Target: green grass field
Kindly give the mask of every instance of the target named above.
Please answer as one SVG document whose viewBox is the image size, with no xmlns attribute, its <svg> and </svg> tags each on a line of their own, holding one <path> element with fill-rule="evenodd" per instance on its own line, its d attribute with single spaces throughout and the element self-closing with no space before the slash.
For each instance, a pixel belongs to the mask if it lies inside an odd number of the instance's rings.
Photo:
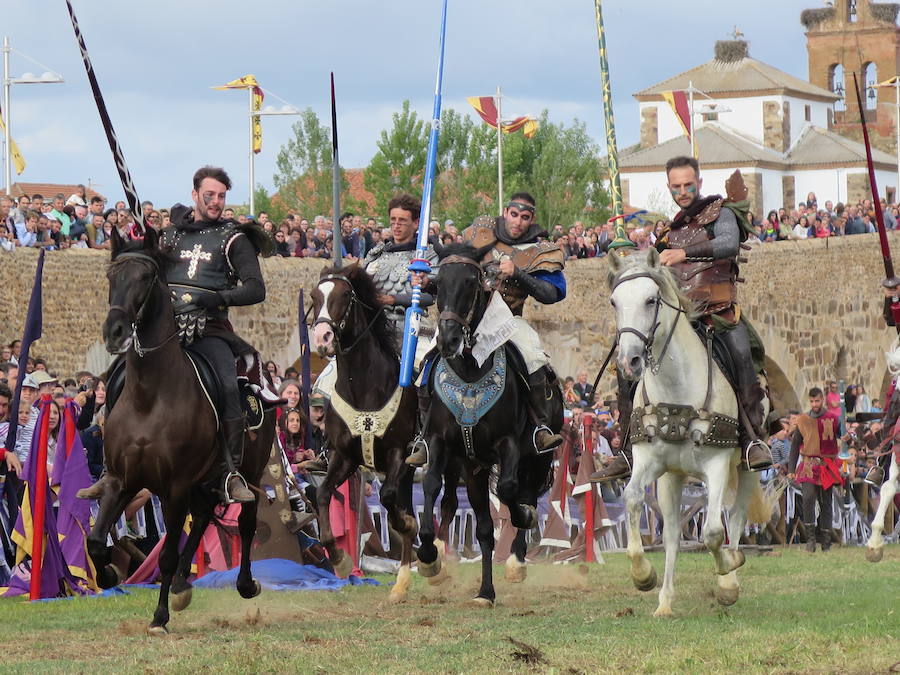
<svg viewBox="0 0 900 675">
<path fill-rule="evenodd" d="M 390 577 L 381 577 L 382 587 L 351 587 L 338 592 L 265 592 L 247 602 L 234 591 L 195 591 L 192 607 L 172 618 L 169 637 L 151 638 L 144 633 L 157 597 L 153 590 L 133 590 L 129 596 L 33 603 L 20 600 L 0 600 L 0 671 L 30 673 L 57 672 L 361 672 L 490 672 L 592 673 L 599 672 L 887 672 L 900 667 L 900 546 L 889 546 L 881 564 L 868 564 L 860 548 L 834 549 L 826 554 L 787 550 L 749 558 L 741 571 L 742 596 L 735 606 L 721 609 L 715 602 L 712 558 L 707 554 L 683 554 L 678 558 L 676 619 L 653 619 L 657 592 L 640 593 L 631 586 L 625 554 L 609 554 L 604 565 L 531 566 L 525 584 L 507 584 L 496 567 L 498 603 L 494 610 L 466 606 L 477 586 L 480 565 L 451 565 L 452 581 L 435 589 L 416 576 L 406 605 L 391 605 L 387 599 Z M 651 559 L 661 576 L 662 554 L 651 554 Z"/>
</svg>

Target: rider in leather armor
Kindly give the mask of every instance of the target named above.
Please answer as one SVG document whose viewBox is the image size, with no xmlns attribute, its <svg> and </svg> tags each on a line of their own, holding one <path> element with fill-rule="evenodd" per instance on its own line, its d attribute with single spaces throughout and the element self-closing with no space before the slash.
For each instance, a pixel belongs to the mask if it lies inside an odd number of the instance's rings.
<svg viewBox="0 0 900 675">
<path fill-rule="evenodd" d="M 699 193 L 702 184 L 696 159 L 689 157 L 675 157 L 668 162 L 666 168 L 669 189 L 673 199 L 681 209 L 657 242 L 662 264 L 672 267 L 682 289 L 695 302 L 700 324 L 715 332 L 730 355 L 734 366 L 735 386 L 738 402 L 750 423 L 740 425 L 739 432 L 745 467 L 756 472 L 772 465 L 771 453 L 761 438 L 765 433 L 763 415 L 765 393 L 759 382 L 751 348 L 751 328 L 742 317 L 737 303 L 738 257 L 743 238 L 742 222 L 745 218 L 746 189 L 738 173 L 725 185 L 741 193 L 724 199 L 719 196 L 701 197 Z M 606 467 L 591 478 L 599 482 L 617 479 L 626 479 L 630 476 L 631 458 L 630 443 L 623 443 L 623 451 Z M 630 420 L 632 401 L 629 387 L 619 378 L 619 420 Z"/>
<path fill-rule="evenodd" d="M 258 254 L 270 252 L 272 244 L 267 234 L 254 223 L 239 225 L 236 221 L 222 218 L 227 190 L 231 189 L 231 181 L 224 169 L 206 166 L 198 170 L 193 177 L 193 208 L 177 204 L 171 208 L 171 226 L 162 231 L 161 247 L 170 252 L 173 262 L 166 271 L 166 279 L 171 291 L 181 342 L 204 355 L 220 378 L 222 407 L 219 411 L 224 442 L 222 470 L 225 502 L 252 502 L 256 498 L 238 471 L 243 455 L 245 418 L 241 407 L 235 359 L 255 354 L 254 348 L 236 335 L 228 318 L 228 307 L 258 304 L 266 298 L 266 290 L 258 259 Z M 87 498 L 102 494 L 102 479 L 82 495 Z"/>
<path fill-rule="evenodd" d="M 503 215 L 490 224 L 475 223 L 463 232 L 463 240 L 478 249 L 493 242 L 494 248 L 486 255 L 486 262 L 496 263 L 492 282 L 517 319 L 517 329 L 510 340 L 517 347 L 525 362 L 530 393 L 530 405 L 535 425 L 534 439 L 538 452 L 550 451 L 562 443 L 562 437 L 550 431 L 547 404 L 549 387 L 554 386 L 556 377 L 549 365 L 549 358 L 541 348 L 539 335 L 522 318 L 525 300 L 530 296 L 543 304 L 553 304 L 565 298 L 566 284 L 563 273 L 564 257 L 560 248 L 547 240 L 547 233 L 534 222 L 535 200 L 529 193 L 522 192 L 512 195 Z M 427 451 L 419 436 L 415 442 L 415 451 L 406 462 L 418 467 L 427 461 Z M 426 410 L 430 402 L 430 393 L 424 385 L 419 390 L 421 410 Z"/>
</svg>

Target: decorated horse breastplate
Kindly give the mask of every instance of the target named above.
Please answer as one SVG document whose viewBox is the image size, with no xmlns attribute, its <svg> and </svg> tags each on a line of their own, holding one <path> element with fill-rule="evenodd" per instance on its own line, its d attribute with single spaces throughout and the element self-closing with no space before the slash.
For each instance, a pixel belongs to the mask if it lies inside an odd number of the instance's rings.
<svg viewBox="0 0 900 675">
<path fill-rule="evenodd" d="M 492 366 L 485 375 L 475 382 L 470 383 L 461 379 L 443 358 L 439 359 L 435 366 L 434 379 L 434 387 L 441 401 L 453 415 L 462 429 L 467 456 L 474 457 L 473 430 L 480 420 L 498 401 L 504 390 L 506 379 L 507 366 L 505 348 L 494 351 Z"/>
<path fill-rule="evenodd" d="M 338 394 L 336 388 L 330 395 L 331 408 L 344 422 L 353 437 L 360 437 L 362 445 L 363 464 L 368 468 L 375 469 L 374 448 L 374 437 L 382 438 L 396 415 L 403 395 L 404 389 L 398 386 L 383 407 L 378 410 L 357 410 Z"/>
<path fill-rule="evenodd" d="M 234 237 L 238 234 L 230 223 L 208 228 L 194 232 L 181 230 L 167 235 L 164 240 L 176 262 L 167 273 L 167 281 L 170 286 L 199 289 L 209 291 L 217 291 L 233 288 L 235 283 L 234 273 L 227 259 L 227 249 Z"/>
</svg>

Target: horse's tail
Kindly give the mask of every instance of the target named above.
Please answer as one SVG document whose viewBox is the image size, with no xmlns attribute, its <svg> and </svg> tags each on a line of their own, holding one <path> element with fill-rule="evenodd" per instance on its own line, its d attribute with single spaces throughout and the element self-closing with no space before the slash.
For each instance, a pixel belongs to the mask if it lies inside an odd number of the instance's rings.
<svg viewBox="0 0 900 675">
<path fill-rule="evenodd" d="M 763 524 L 768 523 L 781 496 L 787 486 L 787 481 L 773 481 L 763 489 L 759 479 L 759 473 L 741 470 L 734 466 L 731 472 L 725 498 L 725 504 L 732 507 L 744 481 L 753 481 L 747 507 L 748 524 Z"/>
</svg>

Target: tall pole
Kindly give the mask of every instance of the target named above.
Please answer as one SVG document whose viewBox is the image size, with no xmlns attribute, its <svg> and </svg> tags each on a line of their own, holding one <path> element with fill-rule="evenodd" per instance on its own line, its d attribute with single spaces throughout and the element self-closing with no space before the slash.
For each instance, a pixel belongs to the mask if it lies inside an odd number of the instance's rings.
<svg viewBox="0 0 900 675">
<path fill-rule="evenodd" d="M 897 171 L 897 186 L 895 189 L 893 203 L 900 203 L 900 75 L 894 76 L 894 84 L 896 99 L 896 120 L 895 124 L 896 134 Z"/>
<path fill-rule="evenodd" d="M 252 87 L 248 87 L 249 103 L 249 145 L 248 149 L 249 153 L 249 207 L 250 213 L 256 217 L 254 192 L 255 188 L 255 169 L 254 146 L 254 124 L 255 120 L 254 101 L 254 91 Z"/>
<path fill-rule="evenodd" d="M 334 268 L 340 268 L 342 261 L 342 232 L 340 220 L 340 174 L 338 146 L 336 102 L 333 71 L 331 77 L 331 100 L 332 134 L 333 164 L 332 168 L 333 178 L 333 262 Z"/>
<path fill-rule="evenodd" d="M 696 158 L 696 150 L 694 128 L 694 89 L 692 81 L 689 81 L 689 99 L 690 121 L 689 125 L 691 146 L 691 156 Z"/>
<path fill-rule="evenodd" d="M 598 44 L 600 63 L 600 70 L 606 132 L 609 179 L 611 195 L 611 208 L 614 215 L 619 215 L 623 213 L 623 202 L 619 170 L 614 116 L 612 100 L 608 60 L 602 16 L 601 0 L 594 0 L 598 37 Z"/>
<path fill-rule="evenodd" d="M 498 159 L 498 215 L 502 217 L 504 205 L 503 167 L 502 148 L 502 122 L 501 101 L 502 97 L 501 88 L 498 84 L 496 96 L 497 122 L 497 137 Z"/>
<path fill-rule="evenodd" d="M 5 193 L 7 196 L 11 195 L 11 131 L 10 92 L 9 55 L 10 51 L 9 38 L 4 35 L 2 48 L 3 54 L 3 74 L 4 100 L 2 113 L 5 115 L 4 150 Z"/>
<path fill-rule="evenodd" d="M 439 140 L 445 38 L 446 32 L 447 0 L 443 0 L 442 7 L 439 43 L 439 56 L 435 87 L 433 110 L 427 152 L 419 226 L 416 242 L 416 253 L 408 268 L 411 273 L 431 274 L 432 269 L 426 257 L 428 241 L 433 186 L 436 169 L 438 144 Z M 420 306 L 422 288 L 415 286 L 412 290 L 410 306 L 406 308 L 399 377 L 399 386 L 408 387 L 412 382 L 412 374 L 418 341 L 419 324 L 424 311 Z"/>
</svg>

